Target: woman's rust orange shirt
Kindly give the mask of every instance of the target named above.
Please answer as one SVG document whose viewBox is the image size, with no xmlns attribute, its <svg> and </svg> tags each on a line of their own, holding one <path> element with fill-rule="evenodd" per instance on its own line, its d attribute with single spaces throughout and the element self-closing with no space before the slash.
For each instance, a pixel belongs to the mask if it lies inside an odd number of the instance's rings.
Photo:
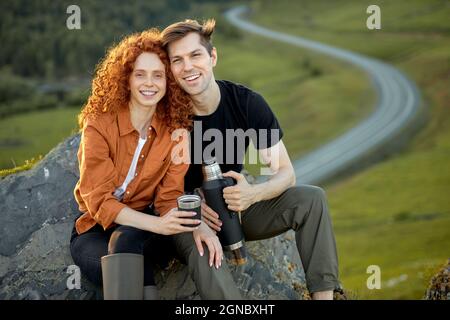
<svg viewBox="0 0 450 320">
<path fill-rule="evenodd" d="M 147 140 L 139 156 L 135 176 L 129 184 L 121 201 L 117 200 L 113 194 L 116 189 L 122 185 L 128 173 L 139 139 L 139 132 L 132 126 L 129 108 L 124 108 L 115 115 L 103 114 L 94 120 L 87 120 L 83 128 L 78 155 L 80 178 L 74 190 L 75 198 L 83 215 L 76 220 L 76 231 L 80 234 L 90 229 L 98 222 L 105 230 L 113 225 L 118 213 L 126 206 L 139 211 L 153 203 L 156 211 L 161 215 L 166 214 L 170 209 L 177 207 L 176 198 L 184 192 L 184 177 L 190 164 L 185 163 L 177 164 L 171 160 L 172 150 L 176 145 L 178 150 L 188 150 L 183 144 L 188 143 L 186 136 L 177 140 L 172 138 L 167 126 L 154 114 L 148 132 Z"/>
</svg>

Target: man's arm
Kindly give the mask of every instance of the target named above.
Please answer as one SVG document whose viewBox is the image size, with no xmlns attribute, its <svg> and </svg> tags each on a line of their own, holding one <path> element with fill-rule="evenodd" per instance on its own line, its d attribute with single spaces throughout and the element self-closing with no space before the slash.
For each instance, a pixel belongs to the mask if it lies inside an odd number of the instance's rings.
<svg viewBox="0 0 450 320">
<path fill-rule="evenodd" d="M 224 177 L 231 177 L 237 180 L 237 184 L 235 186 L 224 188 L 224 197 L 229 209 L 235 211 L 243 211 L 253 204 L 260 201 L 275 198 L 296 183 L 295 174 L 292 164 L 282 139 L 277 144 L 269 148 L 258 150 L 263 162 L 270 168 L 263 168 L 261 174 L 271 174 L 271 178 L 267 181 L 259 184 L 250 185 L 242 174 L 231 171 L 223 174 Z"/>
<path fill-rule="evenodd" d="M 263 174 L 269 173 L 265 171 L 270 171 L 271 177 L 269 180 L 263 183 L 255 185 L 257 193 L 257 198 L 255 202 L 272 199 L 278 196 L 290 187 L 294 186 L 296 183 L 296 179 L 294 170 L 289 156 L 285 146 L 281 139 L 276 145 L 266 149 L 262 149 L 259 153 L 265 164 L 269 165 L 269 168 L 265 168 L 261 169 Z"/>
</svg>

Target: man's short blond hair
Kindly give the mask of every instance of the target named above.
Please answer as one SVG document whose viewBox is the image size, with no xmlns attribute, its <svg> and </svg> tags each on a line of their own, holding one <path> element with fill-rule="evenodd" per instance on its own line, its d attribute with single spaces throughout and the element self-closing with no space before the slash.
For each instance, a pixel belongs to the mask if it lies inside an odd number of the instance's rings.
<svg viewBox="0 0 450 320">
<path fill-rule="evenodd" d="M 162 43 L 165 48 L 171 43 L 180 39 L 184 38 L 188 34 L 193 32 L 199 34 L 200 38 L 200 42 L 206 49 L 210 55 L 213 47 L 211 40 L 213 31 L 214 33 L 215 23 L 216 23 L 214 19 L 209 19 L 205 21 L 201 25 L 197 20 L 186 19 L 185 21 L 179 22 L 174 23 L 165 28 L 162 32 Z"/>
</svg>

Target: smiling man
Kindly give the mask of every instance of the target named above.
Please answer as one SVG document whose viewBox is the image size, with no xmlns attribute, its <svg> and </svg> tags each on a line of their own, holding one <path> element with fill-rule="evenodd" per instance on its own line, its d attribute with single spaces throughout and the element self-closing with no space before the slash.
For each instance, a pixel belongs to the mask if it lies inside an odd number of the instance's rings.
<svg viewBox="0 0 450 320">
<path fill-rule="evenodd" d="M 172 72 L 177 82 L 190 96 L 193 102 L 194 118 L 194 127 L 191 133 L 191 158 L 204 158 L 204 152 L 212 142 L 205 138 L 204 132 L 211 130 L 220 131 L 221 150 L 216 150 L 216 156 L 224 176 L 233 178 L 238 182 L 235 186 L 224 188 L 224 198 L 230 210 L 242 212 L 242 225 L 246 241 L 258 240 L 270 238 L 292 229 L 296 235 L 296 242 L 306 275 L 307 285 L 314 299 L 333 299 L 333 289 L 339 288 L 337 251 L 325 194 L 320 187 L 305 185 L 296 186 L 295 174 L 289 156 L 282 140 L 283 132 L 275 116 L 267 103 L 261 95 L 242 85 L 227 81 L 215 79 L 213 71 L 218 59 L 217 49 L 211 44 L 211 38 L 215 25 L 215 20 L 208 20 L 202 25 L 193 19 L 172 24 L 163 31 L 163 44 L 168 51 Z M 174 237 L 179 250 L 186 259 L 200 295 L 204 299 L 239 299 L 240 294 L 226 264 L 217 263 L 218 255 L 222 253 L 221 249 L 208 244 L 211 240 L 210 233 L 206 234 L 204 229 L 194 232 L 194 238 L 189 234 L 179 234 Z M 241 173 L 244 156 L 250 141 L 255 145 L 263 162 L 268 164 L 272 173 L 267 181 L 257 184 L 249 184 Z M 203 177 L 201 163 L 191 163 L 185 178 L 185 191 L 191 191 L 202 186 Z M 203 223 L 216 232 L 220 231 L 221 223 L 217 214 L 203 202 L 202 207 Z M 227 134 L 229 130 L 245 135 L 252 130 L 261 134 L 244 139 L 245 143 L 235 144 L 236 136 Z M 207 257 L 202 259 L 204 252 L 202 242 L 206 243 L 208 252 Z M 233 157 L 220 157 L 232 153 Z M 216 268 L 208 267 L 213 265 L 214 260 Z"/>
</svg>

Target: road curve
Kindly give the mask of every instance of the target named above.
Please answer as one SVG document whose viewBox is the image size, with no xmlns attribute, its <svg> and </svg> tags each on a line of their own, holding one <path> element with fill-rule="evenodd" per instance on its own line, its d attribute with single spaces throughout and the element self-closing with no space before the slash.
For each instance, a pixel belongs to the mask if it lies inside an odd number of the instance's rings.
<svg viewBox="0 0 450 320">
<path fill-rule="evenodd" d="M 370 75 L 378 97 L 375 110 L 369 117 L 341 136 L 299 159 L 293 162 L 298 184 L 316 184 L 346 169 L 353 163 L 370 151 L 393 139 L 405 125 L 413 119 L 420 107 L 420 93 L 414 83 L 394 67 L 379 60 L 346 50 L 303 38 L 271 30 L 254 24 L 239 17 L 249 9 L 245 5 L 229 9 L 224 15 L 231 24 L 245 31 L 292 45 L 312 50 L 350 63 L 362 69 Z"/>
</svg>

